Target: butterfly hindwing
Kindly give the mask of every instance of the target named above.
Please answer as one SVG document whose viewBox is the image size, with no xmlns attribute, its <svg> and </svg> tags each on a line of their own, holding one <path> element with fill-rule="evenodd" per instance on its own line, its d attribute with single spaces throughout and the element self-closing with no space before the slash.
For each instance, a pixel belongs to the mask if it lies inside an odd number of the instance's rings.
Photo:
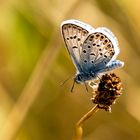
<svg viewBox="0 0 140 140">
<path fill-rule="evenodd" d="M 104 34 L 98 31 L 89 35 L 85 41 L 84 42 L 82 47 L 81 58 L 82 63 L 81 61 L 82 67 L 83 65 L 85 69 L 84 70 L 88 72 L 89 71 L 97 72 L 101 69 L 105 67 L 109 62 L 111 60 L 115 53 L 114 47 L 110 39 Z"/>
<path fill-rule="evenodd" d="M 83 69 L 81 63 L 81 55 L 82 47 L 80 47 L 84 44 L 83 43 L 89 34 L 93 29 L 90 25 L 84 23 L 76 20 L 67 20 L 69 21 L 64 21 L 61 26 L 62 28 L 62 34 L 67 48 L 69 53 L 72 58 L 73 62 L 74 62 L 75 66 L 79 72 L 83 71 Z"/>
</svg>

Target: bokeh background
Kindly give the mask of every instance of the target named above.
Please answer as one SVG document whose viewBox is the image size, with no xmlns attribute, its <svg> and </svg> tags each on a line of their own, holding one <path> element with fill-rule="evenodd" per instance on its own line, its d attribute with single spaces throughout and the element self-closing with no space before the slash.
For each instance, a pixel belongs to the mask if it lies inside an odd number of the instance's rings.
<svg viewBox="0 0 140 140">
<path fill-rule="evenodd" d="M 70 89 L 72 84 L 72 80 L 69 80 L 65 85 L 61 86 L 59 84 L 70 76 L 75 74 L 75 69 L 65 48 L 60 32 L 60 25 L 63 20 L 72 19 L 77 19 L 90 24 L 94 27 L 105 26 L 112 30 L 118 38 L 121 50 L 119 57 L 119 59 L 125 62 L 125 68 L 113 71 L 122 79 L 124 89 L 123 90 L 123 95 L 118 99 L 116 104 L 112 108 L 112 113 L 108 113 L 102 110 L 101 110 L 91 119 L 85 123 L 83 140 L 125 140 L 140 140 L 140 56 L 140 1 L 138 0 L 53 0 L 1 0 L 0 3 L 0 140 L 71 140 L 73 133 L 75 124 L 81 116 L 94 106 L 90 100 L 92 93 L 86 93 L 85 87 L 77 84 L 73 93 L 70 93 Z"/>
</svg>

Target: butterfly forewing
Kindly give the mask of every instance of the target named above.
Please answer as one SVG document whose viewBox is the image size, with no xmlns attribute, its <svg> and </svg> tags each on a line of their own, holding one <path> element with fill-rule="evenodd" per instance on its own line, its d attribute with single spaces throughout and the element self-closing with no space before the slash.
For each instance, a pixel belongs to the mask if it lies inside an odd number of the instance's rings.
<svg viewBox="0 0 140 140">
<path fill-rule="evenodd" d="M 83 71 L 83 68 L 81 64 L 81 54 L 83 43 L 86 39 L 89 34 L 93 29 L 90 25 L 80 22 L 76 20 L 67 20 L 69 21 L 64 21 L 62 24 L 62 34 L 67 48 L 69 53 L 70 53 L 70 57 L 71 56 L 74 63 L 76 67 L 79 72 Z"/>
</svg>

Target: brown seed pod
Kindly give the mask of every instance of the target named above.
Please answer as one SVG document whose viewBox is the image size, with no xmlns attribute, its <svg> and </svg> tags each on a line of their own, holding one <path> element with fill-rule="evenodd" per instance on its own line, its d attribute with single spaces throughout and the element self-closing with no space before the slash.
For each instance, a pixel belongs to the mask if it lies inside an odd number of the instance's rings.
<svg viewBox="0 0 140 140">
<path fill-rule="evenodd" d="M 96 89 L 94 98 L 91 99 L 93 102 L 94 103 L 98 105 L 98 108 L 103 109 L 105 109 L 107 111 L 111 111 L 111 105 L 115 103 L 116 99 L 122 94 L 122 84 L 120 78 L 118 77 L 113 73 L 109 74 L 106 74 L 101 77 L 97 90 Z"/>
</svg>

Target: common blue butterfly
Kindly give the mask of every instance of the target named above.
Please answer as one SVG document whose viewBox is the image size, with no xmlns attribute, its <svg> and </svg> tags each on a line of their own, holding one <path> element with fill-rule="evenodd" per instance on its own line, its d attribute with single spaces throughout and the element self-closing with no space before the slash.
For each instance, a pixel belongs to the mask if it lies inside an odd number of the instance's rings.
<svg viewBox="0 0 140 140">
<path fill-rule="evenodd" d="M 76 75 L 74 79 L 74 83 L 84 83 L 94 79 L 101 74 L 117 68 L 119 68 L 124 66 L 124 62 L 120 61 L 121 60 L 116 60 L 117 55 L 119 54 L 119 50 L 117 38 L 114 35 L 109 29 L 102 27 L 96 28 L 96 29 L 89 25 L 80 21 L 71 19 L 73 20 L 67 20 L 61 23 L 61 29 L 62 35 L 68 51 L 77 70 L 77 71 Z"/>
</svg>

